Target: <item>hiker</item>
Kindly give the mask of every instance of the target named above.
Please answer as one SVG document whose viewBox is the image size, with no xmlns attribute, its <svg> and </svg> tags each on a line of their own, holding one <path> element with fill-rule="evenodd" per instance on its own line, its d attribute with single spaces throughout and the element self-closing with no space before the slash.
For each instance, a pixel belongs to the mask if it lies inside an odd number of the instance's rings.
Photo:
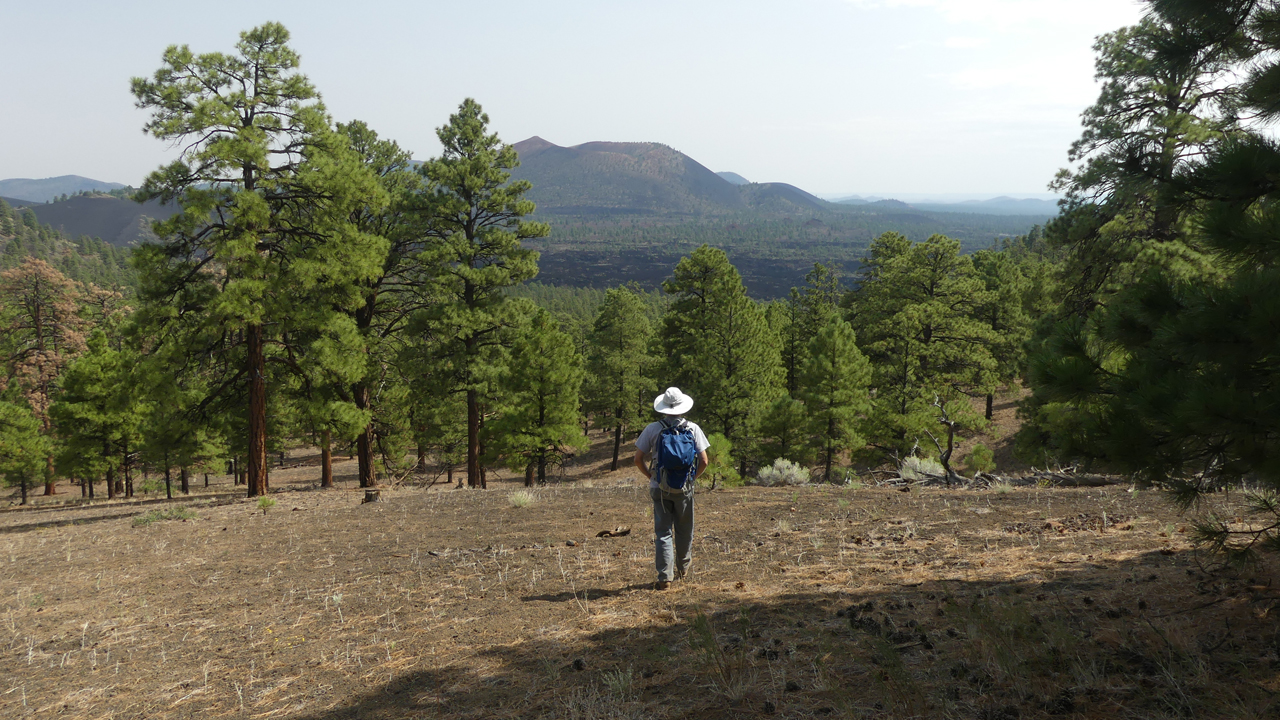
<svg viewBox="0 0 1280 720">
<path fill-rule="evenodd" d="M 653 409 L 665 417 L 648 425 L 637 438 L 634 462 L 639 470 L 650 478 L 649 489 L 654 505 L 655 563 L 658 577 L 654 589 L 665 590 L 673 579 L 683 578 L 687 574 L 691 561 L 691 545 L 694 527 L 694 480 L 708 465 L 707 451 L 709 442 L 699 426 L 683 417 L 693 406 L 693 399 L 672 386 L 654 400 Z"/>
</svg>

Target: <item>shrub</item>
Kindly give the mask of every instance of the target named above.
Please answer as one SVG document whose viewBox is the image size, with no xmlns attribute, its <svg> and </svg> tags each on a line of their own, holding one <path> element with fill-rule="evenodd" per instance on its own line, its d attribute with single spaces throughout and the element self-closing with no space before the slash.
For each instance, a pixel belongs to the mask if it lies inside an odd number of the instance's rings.
<svg viewBox="0 0 1280 720">
<path fill-rule="evenodd" d="M 734 467 L 734 460 L 731 455 L 732 443 L 723 434 L 714 433 L 707 437 L 710 445 L 707 450 L 708 462 L 707 467 L 699 477 L 699 481 L 710 487 L 737 487 L 743 484 L 742 478 Z"/>
<path fill-rule="evenodd" d="M 965 470 L 971 474 L 982 473 L 989 473 L 995 469 L 994 454 L 992 450 L 982 444 L 977 444 L 972 449 L 965 459 L 964 464 Z"/>
<path fill-rule="evenodd" d="M 761 468 L 758 472 L 755 484 L 763 486 L 792 486 L 808 484 L 809 479 L 809 471 L 805 468 L 784 458 L 777 458 L 772 465 Z"/>
<path fill-rule="evenodd" d="M 901 478 L 910 482 L 923 481 L 928 475 L 937 476 L 945 475 L 945 470 L 941 464 L 933 458 L 923 458 L 911 456 L 904 459 L 898 471 Z"/>
<path fill-rule="evenodd" d="M 518 490 L 512 492 L 508 495 L 508 499 L 512 507 L 519 508 L 523 508 L 528 507 L 536 503 L 536 497 L 533 492 L 526 490 Z"/>
<path fill-rule="evenodd" d="M 193 511 L 185 507 L 178 507 L 162 510 L 153 510 L 135 518 L 132 522 L 132 527 L 144 527 L 156 522 L 167 520 L 185 520 L 197 518 L 197 514 Z"/>
</svg>

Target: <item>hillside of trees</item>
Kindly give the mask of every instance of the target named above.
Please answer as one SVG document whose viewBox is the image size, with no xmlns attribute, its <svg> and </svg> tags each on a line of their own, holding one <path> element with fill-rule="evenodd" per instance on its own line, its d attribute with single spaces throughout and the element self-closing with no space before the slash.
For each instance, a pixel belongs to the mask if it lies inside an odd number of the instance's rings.
<svg viewBox="0 0 1280 720">
<path fill-rule="evenodd" d="M 63 237 L 0 205 L 0 235 L 6 244 L 0 290 L 5 393 L 0 403 L 0 473 L 22 491 L 75 478 L 84 493 L 129 494 L 133 474 L 142 464 L 184 478 L 197 468 L 230 461 L 251 496 L 270 492 L 265 453 L 292 443 L 355 447 L 362 487 L 429 465 L 476 488 L 486 487 L 486 469 L 505 465 L 535 484 L 584 445 L 584 426 L 612 431 L 616 455 L 649 418 L 654 394 L 674 384 L 697 399 L 692 417 L 712 435 L 720 476 L 729 483 L 781 458 L 810 466 L 823 478 L 916 455 L 938 459 L 948 477 L 959 476 L 951 440 L 984 427 L 980 400 L 1014 383 L 1030 387 L 1017 446 L 1032 462 L 1104 468 L 1174 489 L 1183 503 L 1235 483 L 1250 482 L 1261 522 L 1244 529 L 1210 520 L 1195 529 L 1197 540 L 1241 554 L 1278 545 L 1276 382 L 1275 172 L 1280 145 L 1258 129 L 1276 113 L 1273 3 L 1154 0 L 1143 23 L 1100 37 L 1095 48 L 1104 88 L 1057 183 L 1069 203 L 1049 225 L 1016 234 L 990 217 L 946 218 L 970 229 L 959 238 L 936 232 L 936 216 L 881 207 L 831 216 L 709 221 L 535 214 L 530 182 L 512 179 L 518 153 L 494 134 L 480 105 L 468 98 L 438 130 L 444 153 L 420 165 L 362 122 L 334 123 L 298 66 L 284 27 L 271 23 L 244 33 L 234 53 L 199 56 L 171 47 L 155 77 L 133 80 L 134 98 L 151 113 L 147 131 L 188 148 L 180 160 L 151 174 L 140 196 L 180 204 L 191 211 L 156 224 L 157 239 L 134 250 L 129 270 L 111 247 Z M 226 143 L 247 104 L 272 110 L 251 143 Z M 259 77 L 250 94 L 230 91 L 232 77 Z M 137 287 L 127 304 L 115 285 Z"/>
<path fill-rule="evenodd" d="M 104 288 L 131 289 L 136 281 L 136 274 L 129 264 L 130 249 L 108 244 L 99 238 L 84 236 L 72 239 L 46 224 L 40 223 L 36 213 L 29 208 L 14 208 L 0 199 L 0 245 L 3 249 L 0 259 L 0 270 L 9 270 L 21 264 L 24 258 L 36 258 L 49 264 L 71 280 Z"/>
</svg>

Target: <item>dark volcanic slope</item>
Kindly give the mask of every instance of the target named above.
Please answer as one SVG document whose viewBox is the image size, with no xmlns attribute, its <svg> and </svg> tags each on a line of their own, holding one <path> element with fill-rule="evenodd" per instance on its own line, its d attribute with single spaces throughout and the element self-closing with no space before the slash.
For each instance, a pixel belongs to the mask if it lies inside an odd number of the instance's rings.
<svg viewBox="0 0 1280 720">
<path fill-rule="evenodd" d="M 747 205 L 735 186 L 684 154 L 659 143 L 592 142 L 572 147 L 558 146 L 537 137 L 514 144 L 522 163 L 513 176 L 531 181 L 533 185 L 530 195 L 542 212 L 585 215 L 631 214 L 698 215 L 746 209 Z"/>
<path fill-rule="evenodd" d="M 102 195 L 90 196 L 75 196 L 65 201 L 31 206 L 40 222 L 50 225 L 70 237 L 85 235 L 97 237 L 111 244 L 121 246 L 153 237 L 149 220 L 166 219 L 177 213 L 175 208 L 162 205 L 155 200 L 142 204 L 129 200 Z"/>
</svg>

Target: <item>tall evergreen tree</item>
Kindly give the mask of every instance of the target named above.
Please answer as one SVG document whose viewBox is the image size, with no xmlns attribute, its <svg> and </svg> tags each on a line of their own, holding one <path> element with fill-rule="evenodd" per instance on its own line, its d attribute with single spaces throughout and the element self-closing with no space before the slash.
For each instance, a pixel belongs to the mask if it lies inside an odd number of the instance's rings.
<svg viewBox="0 0 1280 720">
<path fill-rule="evenodd" d="M 975 274 L 971 260 L 959 254 L 959 243 L 943 236 L 934 236 L 922 243 L 913 243 L 902 235 L 888 233 L 874 240 L 860 272 L 860 285 L 852 296 L 853 325 L 874 369 L 872 383 L 875 395 L 867 429 L 867 440 L 881 451 L 905 453 L 937 428 L 935 401 L 945 401 L 950 417 L 971 427 L 982 421 L 972 410 L 966 397 L 987 393 L 995 385 L 998 365 L 990 350 L 997 342 L 990 325 L 978 318 L 978 310 L 992 300 L 984 285 Z"/>
<path fill-rule="evenodd" d="M 781 362 L 778 336 L 769 329 L 763 309 L 747 296 L 738 273 L 722 250 L 703 245 L 679 262 L 671 279 L 663 283 L 664 291 L 675 298 L 663 320 L 659 340 L 667 359 L 667 385 L 676 385 L 696 399 L 692 415 L 711 432 L 722 432 L 735 447 L 751 447 L 754 428 L 762 413 L 782 394 L 785 377 Z M 746 454 L 740 460 L 740 473 L 745 474 Z"/>
<path fill-rule="evenodd" d="M 185 211 L 156 226 L 162 243 L 140 248 L 135 254 L 144 277 L 142 297 L 152 310 L 143 317 L 163 327 L 155 333 L 163 342 L 188 342 L 187 357 L 238 355 L 238 366 L 230 377 L 212 385 L 215 394 L 242 394 L 245 414 L 249 495 L 267 492 L 268 363 L 290 372 L 306 354 L 292 343 L 294 336 L 322 331 L 335 343 L 350 339 L 350 316 L 338 310 L 361 302 L 357 284 L 375 275 L 386 252 L 386 240 L 363 232 L 350 221 L 357 208 L 379 208 L 386 195 L 344 137 L 334 132 L 313 85 L 297 71 L 299 57 L 288 45 L 289 34 L 281 24 L 269 23 L 242 33 L 234 53 L 193 54 L 187 46 L 171 46 L 164 53 L 162 66 L 151 79 L 135 78 L 131 85 L 139 107 L 153 113 L 144 129 L 159 138 L 182 144 L 182 158 L 148 176 L 138 198 L 178 202 Z M 360 355 L 358 344 L 347 351 Z"/>
<path fill-rule="evenodd" d="M 1187 245 L 1207 253 L 1213 272 L 1186 272 L 1176 265 L 1150 265 L 1088 316 L 1061 323 L 1030 361 L 1039 418 L 1047 416 L 1045 444 L 1081 458 L 1105 460 L 1109 465 L 1173 487 L 1179 502 L 1190 504 L 1203 494 L 1246 478 L 1266 489 L 1249 497 L 1250 508 L 1263 517 L 1246 530 L 1213 520 L 1198 524 L 1196 538 L 1241 559 L 1258 549 L 1280 550 L 1280 510 L 1273 492 L 1280 487 L 1280 366 L 1276 347 L 1280 313 L 1275 288 L 1280 281 L 1280 257 L 1275 242 L 1280 203 L 1275 178 L 1280 170 L 1280 143 L 1253 128 L 1212 139 L 1202 160 L 1185 166 L 1174 181 L 1187 193 L 1178 206 Z M 1280 42 L 1275 31 L 1280 4 L 1272 0 L 1158 0 L 1153 21 L 1189 29 L 1187 42 L 1156 49 L 1147 59 L 1156 69 L 1179 68 L 1191 57 L 1235 57 L 1219 89 L 1240 98 L 1242 112 L 1267 123 L 1280 115 Z"/>
<path fill-rule="evenodd" d="M 36 416 L 16 382 L 11 382 L 4 392 L 0 394 L 0 476 L 8 487 L 19 486 L 21 493 L 21 504 L 27 504 L 29 487 L 43 479 L 48 460 L 54 451 L 52 441 L 43 431 L 41 419 Z"/>
<path fill-rule="evenodd" d="M 98 476 L 107 480 L 108 498 L 115 497 L 116 474 L 123 471 L 131 448 L 136 450 L 141 441 L 141 424 L 146 409 L 141 401 L 144 394 L 130 377 L 137 355 L 111 346 L 104 331 L 98 328 L 90 335 L 86 350 L 69 365 L 61 383 L 61 391 L 50 411 L 62 443 L 60 467 L 67 473 L 91 482 Z"/>
<path fill-rule="evenodd" d="M 630 288 L 620 287 L 608 290 L 587 339 L 587 355 L 586 408 L 596 413 L 598 423 L 614 433 L 612 470 L 618 470 L 620 448 L 623 435 L 639 428 L 647 416 L 656 385 L 650 377 L 655 360 L 648 353 L 653 330 L 640 297 Z"/>
<path fill-rule="evenodd" d="M 53 441 L 53 426 L 49 411 L 60 378 L 69 362 L 84 349 L 89 324 L 82 314 L 83 289 L 46 262 L 28 257 L 19 267 L 0 273 L 0 319 L 6 331 L 0 339 L 6 383 L 13 378 L 23 390 L 28 405 L 40 420 L 45 436 Z M 46 496 L 55 494 L 55 474 L 54 457 L 52 451 L 47 458 L 44 480 Z"/>
<path fill-rule="evenodd" d="M 466 99 L 437 134 L 444 149 L 442 156 L 423 164 L 419 169 L 428 183 L 421 208 L 430 244 L 423 257 L 435 274 L 434 289 L 439 302 L 421 313 L 421 319 L 437 341 L 432 352 L 450 377 L 450 386 L 466 395 L 468 439 L 467 460 L 468 485 L 484 488 L 481 464 L 482 397 L 501 374 L 501 364 L 495 364 L 494 350 L 502 343 L 502 331 L 515 323 L 506 289 L 536 276 L 538 253 L 522 248 L 521 241 L 548 235 L 548 225 L 523 219 L 536 209 L 524 196 L 531 186 L 528 181 L 510 181 L 511 172 L 519 163 L 516 151 L 488 130 L 489 117 L 473 99 Z"/>
<path fill-rule="evenodd" d="M 380 425 L 384 435 L 392 434 L 391 418 L 405 416 L 404 408 L 389 408 L 388 401 L 408 394 L 386 391 L 389 385 L 403 382 L 395 361 L 408 320 L 412 314 L 428 306 L 432 300 L 429 269 L 423 265 L 421 227 L 412 209 L 414 198 L 423 190 L 423 178 L 413 170 L 411 156 L 393 141 L 383 139 L 363 122 L 354 121 L 337 126 L 391 199 L 386 207 L 364 206 L 354 209 L 352 223 L 362 231 L 385 239 L 389 247 L 379 271 L 359 283 L 362 302 L 349 310 L 361 335 L 367 361 L 364 374 L 349 388 L 351 402 L 367 416 L 356 437 L 358 475 L 361 488 L 378 484 L 373 455 Z M 333 421 L 325 420 L 323 432 L 345 434 Z M 341 407 L 331 406 L 329 416 L 341 411 Z"/>
<path fill-rule="evenodd" d="M 1001 384 L 1012 383 L 1021 373 L 1025 358 L 1024 345 L 1030 336 L 1032 319 L 1027 310 L 1028 294 L 1032 292 L 1031 281 L 1023 274 L 1021 265 L 1012 253 L 983 250 L 972 254 L 971 258 L 976 272 L 988 293 L 988 300 L 975 310 L 977 318 L 990 326 L 993 332 L 993 343 L 989 349 L 997 364 L 994 378 Z M 993 416 L 994 389 L 986 394 L 985 418 L 990 421 Z"/>
<path fill-rule="evenodd" d="M 809 416 L 804 402 L 786 393 L 772 403 L 763 414 L 758 423 L 758 455 L 765 465 L 779 458 L 787 459 L 798 464 L 808 464 L 813 458 L 812 446 L 809 442 Z"/>
<path fill-rule="evenodd" d="M 799 376 L 806 361 L 809 343 L 838 310 L 843 292 L 836 269 L 815 262 L 813 269 L 805 276 L 806 284 L 798 288 L 792 288 L 788 298 L 784 301 L 787 308 L 784 314 L 788 321 L 782 334 L 782 354 L 785 371 L 787 392 L 796 397 L 799 393 Z"/>
<path fill-rule="evenodd" d="M 854 331 L 844 319 L 832 315 L 809 343 L 806 362 L 800 374 L 801 395 L 807 412 L 810 441 L 822 462 L 825 481 L 830 482 L 833 463 L 839 453 L 861 447 L 864 441 L 857 430 L 862 418 L 870 408 L 868 385 L 871 373 L 869 364 L 856 345 Z"/>
<path fill-rule="evenodd" d="M 511 349 L 510 362 L 502 380 L 502 406 L 496 420 L 485 427 L 492 438 L 488 445 L 491 453 L 504 458 L 512 469 L 526 469 L 526 485 L 536 477 L 537 483 L 546 483 L 548 466 L 561 463 L 567 451 L 586 449 L 587 441 L 579 424 L 579 394 L 583 378 L 582 359 L 575 351 L 571 339 L 558 329 L 555 322 L 546 310 L 535 310 L 526 326 L 520 329 Z"/>
</svg>

